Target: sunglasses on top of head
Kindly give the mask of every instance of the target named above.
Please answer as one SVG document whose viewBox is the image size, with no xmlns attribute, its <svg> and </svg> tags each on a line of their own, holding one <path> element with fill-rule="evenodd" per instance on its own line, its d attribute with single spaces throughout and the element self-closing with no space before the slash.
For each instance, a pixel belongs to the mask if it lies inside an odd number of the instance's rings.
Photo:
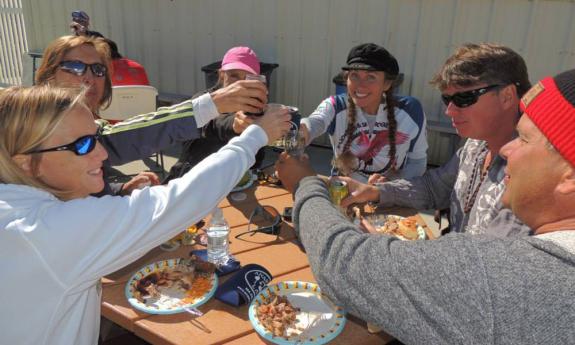
<svg viewBox="0 0 575 345">
<path fill-rule="evenodd" d="M 89 67 L 93 75 L 97 77 L 104 77 L 107 72 L 107 67 L 103 64 L 99 63 L 89 64 L 79 61 L 62 61 L 59 65 L 60 69 L 68 73 L 73 74 L 77 76 L 83 76 L 86 72 Z"/>
<path fill-rule="evenodd" d="M 27 154 L 39 153 L 57 151 L 71 151 L 80 156 L 86 155 L 93 151 L 99 138 L 98 134 L 94 135 L 89 135 L 83 136 L 71 143 L 55 147 L 44 149 L 35 150 L 27 152 Z"/>
<path fill-rule="evenodd" d="M 448 95 L 442 94 L 441 98 L 444 104 L 447 106 L 451 103 L 460 108 L 465 108 L 470 106 L 474 104 L 478 101 L 479 97 L 488 92 L 495 89 L 504 86 L 499 84 L 495 84 L 463 92 L 459 92 L 452 95 Z"/>
</svg>

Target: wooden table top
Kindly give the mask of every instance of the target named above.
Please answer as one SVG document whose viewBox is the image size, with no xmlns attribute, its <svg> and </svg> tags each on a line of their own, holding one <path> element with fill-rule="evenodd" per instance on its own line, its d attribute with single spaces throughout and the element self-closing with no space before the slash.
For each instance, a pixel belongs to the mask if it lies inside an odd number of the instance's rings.
<svg viewBox="0 0 575 345">
<path fill-rule="evenodd" d="M 243 344 L 269 344 L 253 330 L 248 315 L 248 305 L 237 307 L 230 306 L 213 298 L 198 308 L 204 315 L 200 317 L 195 317 L 187 313 L 168 315 L 153 315 L 140 312 L 131 307 L 124 294 L 125 284 L 136 271 L 147 264 L 170 258 L 187 257 L 193 246 L 183 246 L 172 252 L 167 252 L 157 248 L 151 251 L 137 261 L 115 273 L 103 278 L 103 292 L 101 313 L 104 317 L 130 331 L 150 343 L 156 345 L 179 344 L 211 344 L 220 343 Z M 220 203 L 226 219 L 230 225 L 230 251 L 243 265 L 254 263 L 264 266 L 274 277 L 272 283 L 289 280 L 294 280 L 315 282 L 306 256 L 299 247 L 291 224 L 284 222 L 278 240 L 275 235 L 257 234 L 247 240 L 234 238 L 236 234 L 246 230 L 250 213 L 258 205 L 271 205 L 281 213 L 284 207 L 291 207 L 293 203 L 292 196 L 284 189 L 271 186 L 256 186 L 241 192 L 246 199 L 239 201 L 235 201 L 232 194 Z M 368 333 L 365 322 L 348 315 L 348 321 L 342 333 L 329 344 L 384 344 L 393 339 L 383 332 L 376 334 Z M 425 224 L 417 213 L 398 210 L 401 215 L 416 217 L 420 224 Z M 226 281 L 227 277 L 220 277 L 220 282 Z"/>
</svg>

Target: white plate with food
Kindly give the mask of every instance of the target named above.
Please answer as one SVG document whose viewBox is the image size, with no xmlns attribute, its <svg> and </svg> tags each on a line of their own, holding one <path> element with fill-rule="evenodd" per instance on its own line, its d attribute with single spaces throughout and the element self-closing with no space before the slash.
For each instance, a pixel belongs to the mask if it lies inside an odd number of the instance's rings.
<svg viewBox="0 0 575 345">
<path fill-rule="evenodd" d="M 401 240 L 407 241 L 418 240 L 422 240 L 426 239 L 425 229 L 420 225 L 419 225 L 415 219 L 394 215 L 371 215 L 364 218 L 370 224 L 375 228 L 375 232 L 383 234 L 395 236 Z M 366 224 L 362 222 L 361 224 L 365 226 Z"/>
<path fill-rule="evenodd" d="M 359 225 L 370 233 L 378 233 L 392 235 L 402 240 L 415 240 L 426 239 L 426 233 L 424 228 L 418 224 L 416 220 L 396 215 L 390 215 L 377 214 L 373 215 L 368 215 L 360 218 Z"/>
<path fill-rule="evenodd" d="M 257 295 L 249 307 L 249 318 L 254 328 L 258 334 L 267 340 L 280 345 L 297 344 L 317 345 L 329 342 L 340 334 L 346 323 L 345 313 L 342 308 L 338 307 L 325 296 L 321 294 L 320 288 L 314 283 L 295 281 L 286 281 L 269 286 Z"/>
<path fill-rule="evenodd" d="M 231 192 L 236 192 L 244 190 L 252 186 L 253 184 L 257 179 L 257 175 L 255 174 L 250 170 L 248 170 L 241 179 L 238 183 L 232 190 Z"/>
<path fill-rule="evenodd" d="M 195 308 L 207 302 L 214 294 L 218 285 L 218 281 L 213 264 L 193 258 L 186 259 L 179 258 L 160 261 L 146 266 L 139 270 L 131 277 L 126 286 L 125 293 L 129 302 L 134 308 L 147 313 L 156 314 L 171 314 L 183 312 L 190 308 Z"/>
</svg>

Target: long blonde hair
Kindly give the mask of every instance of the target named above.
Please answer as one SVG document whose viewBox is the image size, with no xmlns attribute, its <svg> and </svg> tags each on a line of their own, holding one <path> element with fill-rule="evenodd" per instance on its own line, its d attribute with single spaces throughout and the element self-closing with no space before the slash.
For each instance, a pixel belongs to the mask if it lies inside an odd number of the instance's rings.
<svg viewBox="0 0 575 345">
<path fill-rule="evenodd" d="M 31 168 L 33 173 L 31 177 L 12 159 L 16 155 L 26 153 L 39 148 L 41 144 L 49 138 L 67 113 L 74 107 L 78 105 L 84 106 L 83 100 L 85 91 L 77 89 L 67 89 L 48 86 L 34 86 L 32 87 L 13 87 L 0 91 L 0 183 L 25 185 L 45 190 L 62 199 L 66 198 L 67 192 L 54 189 L 39 179 L 35 177 L 39 163 L 42 158 L 42 154 L 34 154 L 31 158 Z"/>
<path fill-rule="evenodd" d="M 83 45 L 90 45 L 94 47 L 103 63 L 107 68 L 105 79 L 104 94 L 99 103 L 101 109 L 107 108 L 111 102 L 112 98 L 112 87 L 111 74 L 113 69 L 110 49 L 107 43 L 101 38 L 89 36 L 63 36 L 52 41 L 44 51 L 42 63 L 36 73 L 36 84 L 52 84 L 57 70 L 64 57 L 70 50 Z M 90 109 L 94 112 L 98 113 L 100 109 Z"/>
</svg>

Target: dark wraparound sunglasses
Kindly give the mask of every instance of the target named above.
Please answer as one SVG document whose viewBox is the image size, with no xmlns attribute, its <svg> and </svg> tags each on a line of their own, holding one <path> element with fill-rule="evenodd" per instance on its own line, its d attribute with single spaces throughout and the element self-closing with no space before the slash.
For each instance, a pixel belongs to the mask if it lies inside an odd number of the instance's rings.
<svg viewBox="0 0 575 345">
<path fill-rule="evenodd" d="M 236 235 L 235 238 L 239 238 L 248 234 L 252 236 L 259 232 L 260 233 L 275 235 L 277 240 L 280 234 L 282 219 L 280 213 L 274 207 L 266 205 L 264 206 L 258 205 L 250 215 L 247 231 L 241 233 Z"/>
<path fill-rule="evenodd" d="M 99 63 L 89 64 L 79 61 L 64 61 L 59 64 L 59 68 L 64 71 L 78 76 L 83 76 L 86 72 L 88 68 L 90 68 L 94 76 L 99 77 L 104 77 L 107 71 L 107 67 L 103 64 Z"/>
<path fill-rule="evenodd" d="M 465 108 L 470 106 L 476 103 L 481 95 L 485 94 L 492 90 L 503 86 L 504 85 L 495 84 L 472 90 L 461 92 L 456 93 L 452 95 L 448 95 L 442 94 L 441 98 L 444 104 L 447 106 L 451 103 L 460 108 Z"/>
<path fill-rule="evenodd" d="M 89 135 L 81 137 L 71 143 L 51 148 L 35 150 L 27 152 L 25 153 L 28 154 L 39 153 L 57 151 L 73 151 L 76 155 L 81 156 L 85 155 L 93 151 L 100 136 L 97 134 L 95 135 Z"/>
</svg>

